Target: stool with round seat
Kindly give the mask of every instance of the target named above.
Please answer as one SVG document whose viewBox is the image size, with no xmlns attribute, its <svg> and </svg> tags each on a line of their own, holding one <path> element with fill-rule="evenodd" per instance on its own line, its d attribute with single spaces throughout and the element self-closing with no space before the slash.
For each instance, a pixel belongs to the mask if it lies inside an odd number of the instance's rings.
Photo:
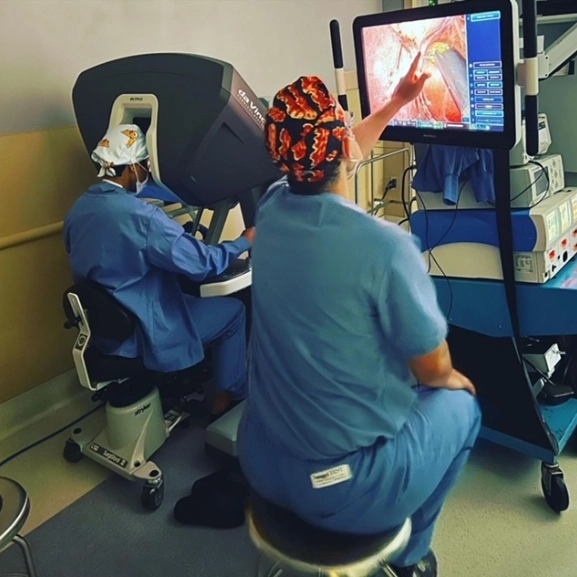
<svg viewBox="0 0 577 577">
<path fill-rule="evenodd" d="M 30 510 L 30 501 L 27 493 L 21 485 L 10 479 L 0 477 L 0 551 L 12 542 L 19 546 L 23 555 L 27 571 L 28 577 L 36 577 L 36 572 L 31 552 L 27 542 L 19 533 L 22 529 L 28 518 Z"/>
<path fill-rule="evenodd" d="M 330 532 L 309 525 L 290 512 L 273 504 L 253 492 L 250 497 L 247 512 L 247 521 L 251 538 L 253 542 L 263 555 L 274 563 L 273 567 L 266 573 L 266 577 L 278 577 L 283 574 L 298 577 L 313 576 L 322 577 L 370 577 L 380 570 L 385 575 L 395 577 L 394 573 L 388 566 L 407 546 L 411 533 L 411 522 L 408 518 L 399 529 L 375 535 L 352 535 Z M 260 560 L 257 569 L 257 577 L 261 577 Z"/>
</svg>

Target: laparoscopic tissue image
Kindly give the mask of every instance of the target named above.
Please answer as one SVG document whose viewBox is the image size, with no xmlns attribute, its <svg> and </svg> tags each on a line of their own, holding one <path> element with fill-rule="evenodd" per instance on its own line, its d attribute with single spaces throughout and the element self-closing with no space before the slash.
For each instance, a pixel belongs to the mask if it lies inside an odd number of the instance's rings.
<svg viewBox="0 0 577 577">
<path fill-rule="evenodd" d="M 422 55 L 419 73 L 426 72 L 431 75 L 421 95 L 414 101 L 402 109 L 395 119 L 401 121 L 451 122 L 459 123 L 470 115 L 470 100 L 468 83 L 466 16 L 451 17 L 371 27 L 364 30 L 363 40 L 367 85 L 370 104 L 372 110 L 385 103 L 391 98 L 398 83 L 406 73 L 419 51 Z"/>
</svg>

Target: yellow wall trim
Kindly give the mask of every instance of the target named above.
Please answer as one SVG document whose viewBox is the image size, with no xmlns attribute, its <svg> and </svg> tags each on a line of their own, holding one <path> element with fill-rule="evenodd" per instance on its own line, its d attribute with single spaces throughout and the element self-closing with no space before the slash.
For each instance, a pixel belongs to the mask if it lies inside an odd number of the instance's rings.
<svg viewBox="0 0 577 577">
<path fill-rule="evenodd" d="M 63 220 L 55 223 L 35 228 L 30 230 L 0 238 L 0 250 L 11 248 L 61 233 L 63 230 Z"/>
</svg>

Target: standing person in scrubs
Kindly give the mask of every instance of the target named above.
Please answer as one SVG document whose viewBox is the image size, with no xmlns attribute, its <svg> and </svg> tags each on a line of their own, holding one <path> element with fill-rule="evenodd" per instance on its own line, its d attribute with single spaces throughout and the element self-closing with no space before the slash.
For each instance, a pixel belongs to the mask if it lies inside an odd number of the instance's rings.
<svg viewBox="0 0 577 577">
<path fill-rule="evenodd" d="M 230 298 L 199 299 L 182 293 L 177 276 L 184 275 L 196 283 L 223 273 L 234 260 L 250 249 L 254 236 L 254 229 L 247 230 L 235 241 L 208 246 L 187 233 L 159 208 L 139 200 L 135 195 L 143 189 L 148 179 L 148 153 L 143 133 L 137 125 L 121 125 L 109 129 L 92 154 L 93 161 L 101 167 L 99 174 L 102 180 L 88 189 L 76 202 L 66 218 L 64 226 L 65 243 L 75 281 L 88 279 L 105 287 L 116 300 L 133 312 L 140 322 L 136 333 L 121 345 L 105 342 L 95 343 L 106 354 L 130 358 L 141 357 L 147 369 L 162 372 L 174 372 L 192 367 L 204 359 L 204 346 L 211 345 L 213 349 L 213 369 L 217 390 L 212 410 L 213 420 L 246 396 L 246 337 L 244 305 L 238 300 Z"/>
<path fill-rule="evenodd" d="M 393 566 L 399 577 L 436 577 L 437 563 L 430 544 L 440 510 L 464 467 L 480 430 L 480 414 L 472 382 L 453 368 L 446 340 L 447 326 L 422 257 L 411 236 L 395 225 L 368 215 L 349 200 L 348 182 L 360 160 L 368 155 L 395 113 L 419 95 L 428 77 L 416 75 L 417 58 L 390 101 L 352 129 L 346 114 L 318 77 L 302 77 L 277 93 L 266 120 L 266 144 L 272 160 L 287 175 L 271 187 L 260 203 L 256 221 L 259 233 L 252 251 L 253 277 L 253 317 L 249 372 L 249 401 L 239 435 L 241 465 L 251 487 L 265 498 L 319 528 L 345 533 L 376 534 L 399 526 L 411 516 L 414 530 L 409 545 Z"/>
</svg>

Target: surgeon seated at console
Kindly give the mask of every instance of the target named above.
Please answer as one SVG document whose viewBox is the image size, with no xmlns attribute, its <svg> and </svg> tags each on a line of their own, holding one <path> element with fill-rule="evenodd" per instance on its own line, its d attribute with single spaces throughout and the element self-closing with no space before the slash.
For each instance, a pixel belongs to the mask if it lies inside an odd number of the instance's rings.
<svg viewBox="0 0 577 577">
<path fill-rule="evenodd" d="M 92 159 L 100 168 L 99 176 L 103 180 L 91 186 L 75 203 L 64 222 L 65 243 L 75 282 L 86 279 L 105 287 L 116 300 L 132 312 L 140 322 L 134 335 L 120 345 L 99 341 L 94 342 L 104 354 L 130 358 L 141 357 L 147 369 L 165 373 L 187 369 L 204 360 L 204 347 L 210 346 L 216 392 L 211 410 L 211 420 L 218 418 L 246 396 L 246 325 L 244 305 L 238 299 L 217 297 L 203 299 L 183 293 L 179 283 L 180 274 L 198 283 L 222 273 L 237 259 L 251 247 L 255 233 L 254 228 L 248 229 L 235 241 L 208 246 L 188 233 L 165 214 L 163 210 L 137 198 L 135 194 L 141 191 L 148 180 L 149 157 L 143 133 L 137 125 L 126 124 L 110 128 L 92 153 Z"/>
</svg>

